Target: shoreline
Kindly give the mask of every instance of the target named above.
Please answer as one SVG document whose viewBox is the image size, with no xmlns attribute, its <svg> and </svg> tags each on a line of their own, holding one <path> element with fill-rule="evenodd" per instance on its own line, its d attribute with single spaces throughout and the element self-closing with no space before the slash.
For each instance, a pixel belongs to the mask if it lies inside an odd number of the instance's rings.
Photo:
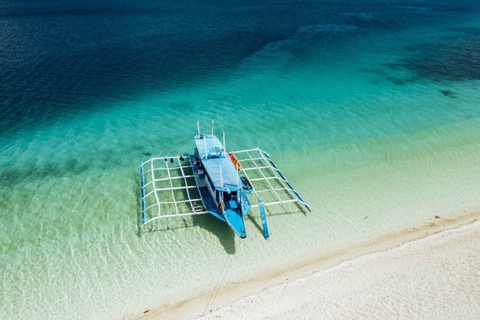
<svg viewBox="0 0 480 320">
<path fill-rule="evenodd" d="M 348 246 L 321 256 L 311 259 L 268 273 L 257 274 L 255 278 L 237 283 L 227 283 L 218 288 L 214 288 L 204 294 L 173 305 L 164 305 L 158 308 L 145 310 L 143 314 L 135 316 L 134 319 L 196 319 L 207 316 L 248 297 L 257 296 L 270 289 L 289 284 L 338 267 L 343 264 L 374 255 L 378 253 L 386 253 L 404 247 L 409 244 L 421 241 L 426 241 L 438 234 L 442 234 L 446 232 L 455 232 L 467 226 L 480 223 L 480 207 L 469 210 L 460 210 L 463 214 L 456 218 L 449 218 L 435 217 L 416 226 L 411 226 L 398 231 L 392 232 L 369 241 L 353 246 Z"/>
</svg>

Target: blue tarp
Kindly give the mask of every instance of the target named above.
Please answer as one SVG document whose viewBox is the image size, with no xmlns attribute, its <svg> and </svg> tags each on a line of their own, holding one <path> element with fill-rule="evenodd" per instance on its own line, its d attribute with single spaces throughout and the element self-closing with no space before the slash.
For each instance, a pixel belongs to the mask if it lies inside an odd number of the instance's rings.
<svg viewBox="0 0 480 320">
<path fill-rule="evenodd" d="M 207 134 L 196 135 L 195 140 L 199 156 L 205 169 L 207 174 L 212 181 L 216 189 L 220 191 L 228 192 L 227 189 L 232 192 L 241 189 L 243 185 L 237 171 L 222 144 L 215 135 Z"/>
</svg>

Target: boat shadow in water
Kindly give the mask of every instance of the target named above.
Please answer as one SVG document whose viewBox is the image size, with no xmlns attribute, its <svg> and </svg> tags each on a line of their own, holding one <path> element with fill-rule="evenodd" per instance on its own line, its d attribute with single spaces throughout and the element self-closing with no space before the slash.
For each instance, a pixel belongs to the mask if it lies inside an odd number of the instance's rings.
<svg viewBox="0 0 480 320">
<path fill-rule="evenodd" d="M 192 216 L 194 226 L 197 226 L 211 233 L 217 237 L 224 248 L 226 253 L 230 255 L 235 254 L 236 251 L 235 246 L 235 233 L 230 229 L 226 223 L 208 214 L 203 214 L 201 215 L 196 215 Z"/>
<path fill-rule="evenodd" d="M 261 223 L 261 219 L 260 217 L 254 216 L 251 214 L 250 213 L 247 217 L 249 221 L 253 224 L 258 231 L 263 234 L 263 227 L 259 224 Z"/>
</svg>

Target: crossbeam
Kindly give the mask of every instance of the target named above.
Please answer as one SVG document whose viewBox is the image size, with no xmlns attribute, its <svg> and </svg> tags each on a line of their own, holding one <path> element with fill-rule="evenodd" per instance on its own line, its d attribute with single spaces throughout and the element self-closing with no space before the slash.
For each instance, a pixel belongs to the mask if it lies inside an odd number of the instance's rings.
<svg viewBox="0 0 480 320">
<path fill-rule="evenodd" d="M 263 205 L 266 206 L 282 204 L 293 202 L 298 202 L 304 205 L 311 212 L 311 208 L 303 199 L 273 161 L 268 153 L 259 148 L 251 149 L 232 152 L 238 159 L 242 166 L 242 172 L 252 184 L 254 188 L 254 192 L 256 196 L 263 199 Z M 258 207 L 255 203 L 252 207 Z"/>
<path fill-rule="evenodd" d="M 202 201 L 199 188 L 196 184 L 192 166 L 188 157 L 176 156 L 172 157 L 156 157 L 148 160 L 140 165 L 141 178 L 142 212 L 142 226 L 159 219 L 171 217 L 181 217 L 207 213 Z M 263 207 L 297 202 L 303 204 L 310 212 L 311 209 L 267 153 L 260 148 L 230 152 L 236 156 L 242 167 L 240 171 L 252 184 L 255 196 L 262 201 L 261 205 L 253 203 L 251 207 L 263 210 Z"/>
<path fill-rule="evenodd" d="M 187 216 L 206 213 L 198 188 L 195 183 L 193 172 L 187 157 L 174 156 L 176 157 L 158 157 L 150 159 L 141 164 L 141 182 L 142 204 L 142 226 L 159 219 L 171 217 Z"/>
</svg>

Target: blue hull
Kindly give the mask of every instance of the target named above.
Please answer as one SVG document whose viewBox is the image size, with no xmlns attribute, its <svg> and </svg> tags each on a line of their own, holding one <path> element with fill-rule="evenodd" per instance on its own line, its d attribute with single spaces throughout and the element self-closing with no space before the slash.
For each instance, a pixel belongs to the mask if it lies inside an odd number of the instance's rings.
<svg viewBox="0 0 480 320">
<path fill-rule="evenodd" d="M 242 202 L 243 212 L 245 212 L 245 215 L 242 214 L 242 210 L 238 208 L 231 208 L 229 204 L 226 204 L 224 213 L 220 212 L 217 208 L 214 207 L 206 208 L 209 214 L 227 223 L 232 230 L 241 238 L 246 238 L 247 234 L 244 219 L 251 207 L 250 203 L 246 195 L 242 193 Z M 209 194 L 201 193 L 202 200 L 204 203 L 214 203 L 213 198 Z"/>
</svg>

